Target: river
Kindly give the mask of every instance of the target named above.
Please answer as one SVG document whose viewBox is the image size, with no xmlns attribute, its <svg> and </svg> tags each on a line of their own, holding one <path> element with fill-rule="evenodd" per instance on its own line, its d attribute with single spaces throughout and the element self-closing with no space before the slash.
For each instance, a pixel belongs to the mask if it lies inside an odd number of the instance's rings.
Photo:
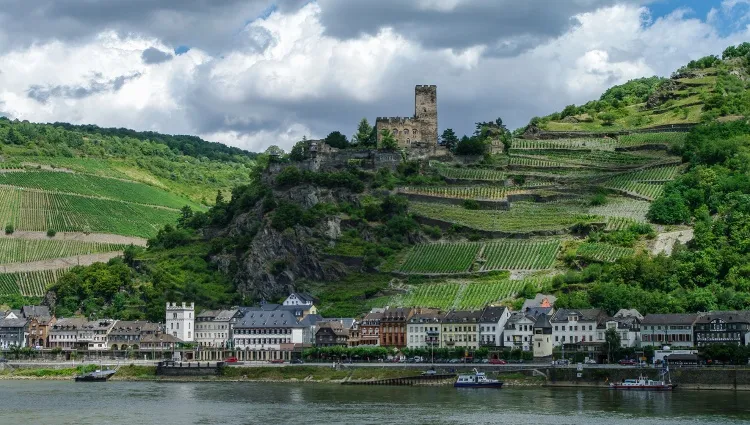
<svg viewBox="0 0 750 425">
<path fill-rule="evenodd" d="M 455 389 L 451 387 L 396 387 L 342 386 L 333 384 L 251 383 L 210 382 L 200 383 L 130 382 L 82 383 L 54 381 L 0 381 L 0 424 L 7 424 L 214 424 L 452 424 L 552 424 L 556 425 L 621 424 L 726 424 L 750 422 L 750 392 L 721 392 L 677 391 L 673 393 L 617 392 L 604 389 L 581 389 L 510 387 L 503 389 Z"/>
</svg>

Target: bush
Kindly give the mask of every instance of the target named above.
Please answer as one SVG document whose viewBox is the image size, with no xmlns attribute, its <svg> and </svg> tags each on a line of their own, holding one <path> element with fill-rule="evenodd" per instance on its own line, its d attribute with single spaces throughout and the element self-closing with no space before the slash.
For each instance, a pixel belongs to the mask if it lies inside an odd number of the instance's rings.
<svg viewBox="0 0 750 425">
<path fill-rule="evenodd" d="M 477 137 L 473 136 L 471 138 L 464 136 L 461 140 L 457 145 L 455 151 L 456 155 L 483 155 L 487 153 L 488 149 L 488 145 L 485 141 L 481 140 Z"/>
<path fill-rule="evenodd" d="M 293 166 L 289 166 L 284 168 L 277 176 L 275 181 L 276 181 L 277 186 L 286 187 L 296 186 L 301 183 L 303 178 L 302 174 L 298 168 Z"/>
<path fill-rule="evenodd" d="M 592 206 L 600 206 L 606 204 L 607 200 L 606 194 L 601 193 L 597 193 L 590 199 L 589 204 Z"/>
<path fill-rule="evenodd" d="M 652 203 L 646 216 L 650 221 L 661 224 L 676 224 L 687 223 L 690 219 L 691 214 L 683 198 L 678 194 L 674 193 L 669 195 L 658 198 Z"/>
<path fill-rule="evenodd" d="M 479 210 L 480 208 L 480 204 L 475 200 L 471 199 L 467 199 L 462 202 L 462 204 L 465 209 L 472 210 Z"/>
<path fill-rule="evenodd" d="M 47 236 L 50 237 L 54 237 L 56 235 L 56 231 L 52 229 L 49 229 L 47 232 Z"/>
<path fill-rule="evenodd" d="M 11 224 L 7 224 L 5 227 L 5 234 L 7 234 L 9 235 L 14 233 L 14 226 Z"/>
</svg>

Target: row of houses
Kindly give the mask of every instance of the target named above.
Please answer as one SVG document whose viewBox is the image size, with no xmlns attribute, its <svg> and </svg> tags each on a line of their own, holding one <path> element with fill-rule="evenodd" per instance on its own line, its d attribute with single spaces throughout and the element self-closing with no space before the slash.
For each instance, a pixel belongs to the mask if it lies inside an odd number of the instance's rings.
<svg viewBox="0 0 750 425">
<path fill-rule="evenodd" d="M 0 350 L 15 346 L 58 348 L 63 350 L 112 351 L 140 350 L 155 351 L 174 350 L 177 345 L 192 347 L 194 356 L 200 360 L 220 360 L 233 353 L 241 360 L 288 360 L 305 348 L 315 346 L 381 346 L 397 348 L 464 348 L 470 350 L 482 347 L 532 351 L 536 357 L 549 357 L 555 348 L 574 351 L 601 352 L 607 330 L 612 329 L 619 335 L 622 347 L 672 346 L 679 348 L 689 348 L 718 343 L 750 344 L 750 312 L 714 312 L 691 314 L 651 314 L 644 317 L 636 310 L 621 310 L 612 316 L 600 309 L 554 309 L 555 296 L 541 294 L 525 302 L 518 312 L 503 306 L 489 306 L 481 310 L 442 310 L 423 308 L 375 308 L 361 318 L 325 318 L 318 314 L 315 298 L 303 293 L 292 293 L 280 304 L 262 303 L 258 306 L 204 311 L 196 315 L 194 303 L 167 303 L 165 322 L 160 324 L 143 321 L 91 320 L 80 318 L 55 318 L 44 306 L 31 306 L 0 313 Z"/>
</svg>

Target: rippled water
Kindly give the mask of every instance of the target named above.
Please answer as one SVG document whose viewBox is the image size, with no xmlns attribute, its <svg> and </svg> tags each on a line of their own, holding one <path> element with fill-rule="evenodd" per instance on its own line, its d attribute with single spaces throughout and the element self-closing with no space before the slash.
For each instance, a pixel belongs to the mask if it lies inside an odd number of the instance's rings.
<svg viewBox="0 0 750 425">
<path fill-rule="evenodd" d="M 677 391 L 672 393 L 616 392 L 604 389 L 519 388 L 491 389 L 454 389 L 450 387 L 374 387 L 319 384 L 111 382 L 103 383 L 82 383 L 51 381 L 0 381 L 0 424 L 259 424 L 285 424 L 298 423 L 317 424 L 552 424 L 556 425 L 619 424 L 725 424 L 750 422 L 750 394 L 741 392 L 715 392 Z"/>
</svg>

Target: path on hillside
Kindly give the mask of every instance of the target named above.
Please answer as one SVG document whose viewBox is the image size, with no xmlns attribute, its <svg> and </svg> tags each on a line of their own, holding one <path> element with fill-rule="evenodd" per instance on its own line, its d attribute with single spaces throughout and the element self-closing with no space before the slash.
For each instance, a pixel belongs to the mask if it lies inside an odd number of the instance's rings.
<svg viewBox="0 0 750 425">
<path fill-rule="evenodd" d="M 0 273 L 32 272 L 35 271 L 52 270 L 70 268 L 78 265 L 85 266 L 100 262 L 106 262 L 111 259 L 122 255 L 122 251 L 75 256 L 30 262 L 22 263 L 16 263 L 4 265 L 0 265 Z"/>
<path fill-rule="evenodd" d="M 16 230 L 13 234 L 9 235 L 5 234 L 0 234 L 0 238 L 24 239 L 29 240 L 69 240 L 85 242 L 92 242 L 129 245 L 131 244 L 144 247 L 147 245 L 147 239 L 138 237 L 125 236 L 113 234 L 99 233 L 67 232 L 57 232 L 55 236 L 51 238 L 47 236 L 46 232 L 36 231 L 22 231 Z"/>
<path fill-rule="evenodd" d="M 684 244 L 692 240 L 694 236 L 693 229 L 686 229 L 682 230 L 662 233 L 658 235 L 653 245 L 650 250 L 652 255 L 656 255 L 663 253 L 667 255 L 671 255 L 673 250 L 674 244 L 677 242 Z"/>
</svg>

